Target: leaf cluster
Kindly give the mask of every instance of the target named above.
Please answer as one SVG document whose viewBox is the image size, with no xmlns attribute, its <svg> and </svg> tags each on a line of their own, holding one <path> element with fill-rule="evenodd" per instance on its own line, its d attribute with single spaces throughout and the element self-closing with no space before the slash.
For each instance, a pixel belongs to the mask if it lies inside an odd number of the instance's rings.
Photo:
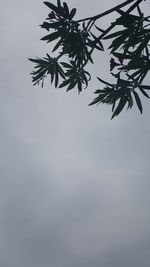
<svg viewBox="0 0 150 267">
<path fill-rule="evenodd" d="M 54 83 L 55 87 L 67 87 L 67 91 L 76 87 L 78 88 L 78 92 L 82 91 L 83 87 L 86 88 L 91 77 L 89 73 L 85 68 L 85 67 L 89 61 L 93 63 L 93 61 L 90 53 L 93 48 L 103 52 L 104 49 L 101 41 L 96 41 L 97 37 L 90 30 L 90 23 L 86 23 L 84 22 L 80 23 L 77 21 L 73 20 L 76 13 L 76 8 L 69 10 L 68 4 L 64 2 L 61 4 L 60 0 L 57 0 L 57 6 L 49 2 L 43 2 L 47 7 L 51 9 L 47 19 L 39 26 L 49 32 L 48 34 L 41 38 L 42 41 L 46 41 L 48 43 L 54 42 L 54 46 L 52 52 L 58 53 L 58 56 L 52 58 L 47 53 L 47 58 L 39 59 L 28 59 L 36 64 L 35 68 L 38 70 L 31 72 L 33 84 L 37 84 L 42 80 L 42 86 L 45 77 L 50 73 L 51 79 L 51 83 L 55 82 Z M 64 61 L 61 61 L 63 57 Z"/>
<path fill-rule="evenodd" d="M 102 52 L 104 51 L 104 44 L 105 40 L 110 42 L 109 51 L 110 49 L 110 71 L 116 82 L 111 84 L 99 78 L 97 79 L 104 85 L 104 89 L 99 89 L 95 91 L 96 97 L 89 105 L 102 104 L 112 105 L 112 119 L 119 114 L 126 107 L 131 110 L 135 101 L 141 114 L 143 110 L 140 95 L 141 94 L 147 98 L 150 98 L 146 91 L 150 89 L 150 85 L 142 85 L 145 79 L 149 73 L 150 69 L 150 16 L 146 17 L 142 12 L 140 5 L 144 0 L 129 0 L 103 13 L 96 16 L 79 20 L 75 20 L 76 8 L 70 9 L 66 2 L 62 2 L 58 0 L 56 5 L 49 2 L 43 2 L 50 10 L 47 19 L 39 26 L 49 33 L 40 39 L 49 43 L 53 43 L 53 48 L 51 53 L 57 53 L 57 56 L 53 57 L 48 54 L 45 58 L 28 59 L 35 64 L 35 70 L 31 73 L 32 79 L 34 85 L 42 82 L 42 87 L 44 79 L 47 75 L 51 75 L 51 83 L 60 88 L 65 87 L 67 91 L 77 87 L 79 94 L 85 88 L 87 88 L 91 77 L 90 73 L 85 69 L 88 63 L 93 63 L 93 54 L 95 50 Z M 101 29 L 98 24 L 98 20 L 114 11 L 119 17 L 111 23 L 109 27 L 105 29 Z M 123 7 L 130 5 L 126 11 L 123 10 Z"/>
<path fill-rule="evenodd" d="M 99 89 L 95 91 L 95 94 L 99 95 L 88 105 L 93 105 L 102 103 L 105 104 L 112 105 L 112 120 L 116 115 L 117 117 L 126 105 L 127 109 L 131 109 L 135 100 L 136 103 L 142 115 L 143 110 L 141 101 L 139 95 L 135 89 L 135 85 L 134 82 L 130 82 L 129 80 L 124 80 L 119 77 L 118 78 L 118 83 L 116 84 L 111 84 L 99 78 L 98 78 L 101 83 L 105 84 L 105 86 L 103 89 Z M 150 86 L 141 85 L 137 85 L 138 88 L 145 97 L 149 98 L 148 94 L 144 91 L 146 90 L 150 90 Z"/>
<path fill-rule="evenodd" d="M 139 92 L 143 94 L 146 98 L 150 98 L 146 91 L 150 89 L 150 86 L 145 86 L 141 84 L 148 73 L 150 69 L 150 61 L 149 57 L 150 55 L 149 51 L 150 39 L 149 18 L 144 16 L 139 7 L 138 8 L 139 16 L 135 15 L 129 14 L 120 10 L 116 10 L 122 15 L 114 22 L 113 26 L 121 25 L 123 29 L 104 36 L 103 39 L 113 39 L 109 48 L 112 51 L 109 53 L 119 61 L 117 64 L 112 57 L 111 70 L 118 66 L 118 71 L 115 75 L 112 71 L 112 75 L 117 79 L 116 84 L 109 84 L 100 79 L 99 80 L 107 85 L 104 89 L 96 91 L 97 96 L 90 105 L 99 103 L 112 104 L 112 118 L 118 115 L 123 109 L 126 106 L 131 109 L 134 103 L 133 96 L 140 112 L 142 113 L 143 109 L 139 94 Z M 122 74 L 126 75 L 126 79 L 121 78 Z"/>
</svg>

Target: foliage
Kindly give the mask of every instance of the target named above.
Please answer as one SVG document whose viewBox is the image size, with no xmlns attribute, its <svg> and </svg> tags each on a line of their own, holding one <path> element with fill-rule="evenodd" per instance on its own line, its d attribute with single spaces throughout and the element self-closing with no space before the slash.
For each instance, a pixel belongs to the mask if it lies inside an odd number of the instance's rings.
<svg viewBox="0 0 150 267">
<path fill-rule="evenodd" d="M 113 76 L 115 80 L 114 84 L 109 83 L 98 77 L 99 81 L 104 84 L 104 88 L 95 91 L 96 97 L 89 105 L 93 105 L 102 103 L 112 105 L 112 119 L 122 111 L 125 106 L 129 109 L 136 103 L 141 114 L 143 110 L 139 92 L 147 98 L 150 98 L 146 90 L 150 90 L 150 86 L 143 84 L 145 78 L 148 76 L 150 68 L 150 16 L 146 17 L 142 12 L 140 4 L 146 0 L 129 0 L 115 7 L 95 16 L 79 20 L 75 20 L 76 8 L 70 10 L 66 2 L 61 3 L 60 0 L 57 0 L 57 6 L 49 2 L 43 2 L 50 9 L 50 13 L 41 26 L 44 30 L 50 32 L 40 40 L 50 43 L 54 42 L 52 52 L 58 56 L 52 57 L 48 54 L 42 59 L 38 58 L 29 60 L 35 63 L 35 69 L 32 73 L 32 80 L 34 85 L 39 84 L 41 81 L 43 86 L 44 79 L 47 75 L 51 75 L 51 83 L 60 88 L 67 87 L 67 92 L 77 86 L 79 93 L 83 88 L 87 88 L 88 84 L 91 79 L 91 75 L 86 69 L 87 63 L 94 63 L 92 57 L 94 51 L 104 52 L 104 40 L 108 40 L 110 44 L 109 48 L 110 52 L 110 72 Z M 118 15 L 115 21 L 111 22 L 110 26 L 105 30 L 100 28 L 98 24 L 98 20 L 115 11 Z M 122 10 L 126 6 L 126 11 Z"/>
</svg>

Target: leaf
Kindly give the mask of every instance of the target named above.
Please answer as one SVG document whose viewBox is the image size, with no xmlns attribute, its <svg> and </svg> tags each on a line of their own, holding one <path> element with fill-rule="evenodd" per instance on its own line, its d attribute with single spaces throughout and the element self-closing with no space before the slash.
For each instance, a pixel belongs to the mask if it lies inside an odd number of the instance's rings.
<svg viewBox="0 0 150 267">
<path fill-rule="evenodd" d="M 132 26 L 134 22 L 140 20 L 140 18 L 141 17 L 130 14 L 128 14 L 128 13 L 118 9 L 117 11 L 122 15 L 121 17 L 117 18 L 116 23 L 116 25 L 124 25 L 122 26 L 129 28 L 127 27 L 131 27 L 131 24 Z"/>
<path fill-rule="evenodd" d="M 88 80 L 84 72 L 82 74 L 82 78 L 84 82 L 86 87 L 84 88 L 87 88 L 88 84 Z"/>
<path fill-rule="evenodd" d="M 113 40 L 111 46 L 110 44 L 109 49 L 112 48 L 111 53 L 112 53 L 116 50 L 122 45 L 123 45 L 129 34 L 130 34 L 129 31 L 127 32 L 123 35 L 120 36 Z"/>
<path fill-rule="evenodd" d="M 69 10 L 68 6 L 66 2 L 63 3 L 65 14 L 66 12 L 67 17 L 69 17 Z"/>
<path fill-rule="evenodd" d="M 108 39 L 113 38 L 119 35 L 123 35 L 122 34 L 127 32 L 129 30 L 126 29 L 124 30 L 120 30 L 122 31 L 115 32 L 104 37 L 102 38 L 104 39 Z"/>
<path fill-rule="evenodd" d="M 53 52 L 57 50 L 61 45 L 62 43 L 62 39 L 60 39 L 54 47 L 52 51 Z"/>
<path fill-rule="evenodd" d="M 94 40 L 94 41 L 89 38 L 86 39 L 89 41 L 88 45 L 93 48 L 95 48 L 99 50 L 104 51 L 104 48 L 102 43 L 91 31 L 90 33 L 92 36 Z"/>
<path fill-rule="evenodd" d="M 91 80 L 91 76 L 89 72 L 85 71 L 83 72 L 89 77 L 88 80 L 89 82 Z"/>
<path fill-rule="evenodd" d="M 131 109 L 133 105 L 133 100 L 131 94 L 132 93 L 128 94 L 128 98 L 127 99 L 128 105 L 127 109 L 130 108 Z"/>
<path fill-rule="evenodd" d="M 33 77 L 32 81 L 34 82 L 40 79 L 42 79 L 42 78 L 46 72 L 47 70 L 46 71 L 45 69 L 40 72 L 40 73 Z M 34 73 L 33 72 L 33 74 L 34 74 Z"/>
<path fill-rule="evenodd" d="M 43 24 L 39 26 L 41 26 L 41 28 L 43 28 L 47 29 L 47 30 L 51 28 L 54 29 L 59 28 L 57 27 L 61 25 L 61 23 L 59 22 L 52 22 L 54 23 L 43 22 Z"/>
<path fill-rule="evenodd" d="M 144 39 L 143 40 L 138 47 L 135 52 L 135 57 L 140 56 L 140 55 L 143 50 L 147 45 L 150 40 L 150 35 L 144 36 Z"/>
<path fill-rule="evenodd" d="M 60 1 L 57 1 L 58 7 L 49 2 L 47 2 L 47 1 L 43 3 L 47 6 L 57 14 L 63 17 L 69 17 L 67 16 L 66 15 L 64 11 L 62 6 L 60 6 Z"/>
<path fill-rule="evenodd" d="M 146 98 L 150 98 L 148 94 L 139 86 L 138 85 L 140 92 L 141 90 L 141 92 Z"/>
<path fill-rule="evenodd" d="M 46 22 L 42 22 L 44 23 L 42 25 L 38 25 L 42 28 L 44 28 L 49 31 L 50 27 L 50 23 Z"/>
<path fill-rule="evenodd" d="M 94 105 L 100 103 L 100 99 L 99 96 L 97 97 L 90 103 L 89 102 L 89 106 Z"/>
<path fill-rule="evenodd" d="M 94 25 L 98 31 L 102 32 L 103 34 L 104 32 L 104 30 L 100 28 L 95 24 Z"/>
<path fill-rule="evenodd" d="M 138 107 L 142 115 L 143 108 L 142 107 L 141 101 L 139 97 L 139 96 L 136 91 L 133 91 L 134 96 Z"/>
<path fill-rule="evenodd" d="M 73 8 L 70 13 L 69 15 L 69 19 L 72 20 L 75 15 L 77 10 L 75 9 L 77 8 Z"/>
<path fill-rule="evenodd" d="M 130 76 L 132 79 L 141 73 L 141 70 L 138 70 L 136 71 L 131 75 Z"/>
<path fill-rule="evenodd" d="M 45 1 L 44 4 L 48 7 L 55 12 L 59 14 L 60 13 L 60 9 L 56 6 L 53 4 L 49 2 Z"/>
<path fill-rule="evenodd" d="M 58 70 L 56 66 L 55 73 L 55 88 L 57 88 L 59 79 Z"/>
<path fill-rule="evenodd" d="M 69 79 L 68 80 L 64 80 L 59 86 L 59 88 L 65 87 L 67 85 L 72 81 Z"/>
<path fill-rule="evenodd" d="M 44 61 L 42 60 L 37 58 L 37 59 L 28 58 L 28 60 L 30 60 L 32 62 L 40 64 Z"/>
<path fill-rule="evenodd" d="M 104 51 L 104 48 L 102 43 L 99 39 L 98 42 L 100 50 Z"/>
<path fill-rule="evenodd" d="M 111 86 L 113 85 L 105 81 L 98 77 L 97 78 L 98 80 L 104 84 Z"/>
<path fill-rule="evenodd" d="M 82 83 L 80 79 L 78 81 L 78 92 L 80 93 L 82 90 Z"/>
<path fill-rule="evenodd" d="M 118 116 L 123 109 L 125 105 L 127 102 L 125 98 L 121 98 L 117 107 L 113 113 L 112 117 L 110 118 L 112 119 L 116 116 Z"/>
<path fill-rule="evenodd" d="M 139 85 L 139 87 L 146 90 L 150 90 L 150 86 L 146 85 Z"/>
<path fill-rule="evenodd" d="M 65 78 L 65 74 L 63 70 L 60 66 L 59 64 L 58 67 L 58 71 L 60 75 L 64 80 Z"/>
<path fill-rule="evenodd" d="M 65 68 L 69 68 L 69 69 L 73 67 L 69 64 L 65 62 L 61 62 L 61 66 L 62 64 Z"/>
<path fill-rule="evenodd" d="M 60 37 L 60 34 L 58 32 L 54 32 L 50 34 L 45 36 L 42 38 L 41 39 L 41 40 L 46 41 L 46 39 L 49 43 L 50 42 Z"/>
<path fill-rule="evenodd" d="M 61 8 L 61 4 L 60 0 L 57 0 L 57 4 L 58 8 Z"/>
<path fill-rule="evenodd" d="M 50 70 L 49 69 L 49 73 L 51 76 L 51 85 L 53 82 L 55 73 L 54 75 L 54 69 Z"/>
<path fill-rule="evenodd" d="M 127 80 L 121 79 L 119 79 L 118 78 L 119 82 L 118 86 L 122 87 L 125 86 L 130 86 L 131 84 L 131 82 Z"/>
<path fill-rule="evenodd" d="M 78 81 L 74 80 L 71 82 L 70 83 L 69 87 L 68 85 L 67 91 L 68 91 L 72 89 L 76 86 L 77 82 Z"/>
</svg>

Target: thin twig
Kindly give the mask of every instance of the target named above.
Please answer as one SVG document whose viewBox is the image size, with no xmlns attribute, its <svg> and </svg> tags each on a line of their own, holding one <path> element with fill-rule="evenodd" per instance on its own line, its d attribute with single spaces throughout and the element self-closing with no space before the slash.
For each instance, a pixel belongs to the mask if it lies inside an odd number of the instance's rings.
<svg viewBox="0 0 150 267">
<path fill-rule="evenodd" d="M 122 8 L 127 5 L 133 2 L 134 1 L 136 0 L 127 0 L 127 1 L 110 9 L 102 13 L 92 17 L 88 17 L 84 19 L 77 20 L 77 22 L 80 22 L 90 20 L 94 20 L 94 21 L 113 12 L 117 10 L 118 9 Z M 138 4 L 144 0 L 138 0 L 138 2 L 137 0 Z M 137 3 L 133 4 L 136 5 L 137 5 Z M 133 10 L 135 8 L 134 6 Z M 131 8 L 131 10 L 130 13 L 132 10 Z"/>
</svg>

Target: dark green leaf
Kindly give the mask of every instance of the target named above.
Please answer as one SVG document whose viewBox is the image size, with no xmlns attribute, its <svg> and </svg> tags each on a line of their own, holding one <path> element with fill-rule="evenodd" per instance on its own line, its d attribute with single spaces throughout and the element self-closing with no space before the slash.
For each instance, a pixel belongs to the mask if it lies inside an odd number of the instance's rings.
<svg viewBox="0 0 150 267">
<path fill-rule="evenodd" d="M 146 98 L 150 98 L 148 94 L 139 86 L 138 85 L 140 92 L 141 90 L 141 92 Z"/>
<path fill-rule="evenodd" d="M 82 90 L 82 83 L 80 79 L 78 81 L 78 92 L 80 93 Z"/>
<path fill-rule="evenodd" d="M 62 44 L 62 40 L 60 39 L 54 47 L 52 51 L 53 52 L 57 50 L 61 45 Z"/>
<path fill-rule="evenodd" d="M 45 1 L 44 4 L 48 7 L 55 12 L 59 14 L 60 13 L 60 9 L 56 6 L 53 4 L 49 2 Z"/>
<path fill-rule="evenodd" d="M 53 82 L 55 73 L 54 75 L 54 69 L 50 70 L 49 69 L 49 73 L 51 76 L 51 85 Z"/>
<path fill-rule="evenodd" d="M 139 96 L 136 91 L 133 91 L 134 96 L 138 107 L 142 115 L 143 108 L 142 107 L 141 101 L 139 97 Z"/>
<path fill-rule="evenodd" d="M 50 34 L 45 36 L 42 38 L 41 39 L 41 40 L 50 42 L 60 37 L 60 34 L 58 32 L 54 32 Z"/>
<path fill-rule="evenodd" d="M 61 4 L 60 0 L 57 0 L 57 7 L 60 8 L 61 8 Z"/>
<path fill-rule="evenodd" d="M 42 60 L 37 58 L 37 59 L 28 58 L 28 60 L 30 60 L 32 62 L 40 64 L 44 61 Z"/>
<path fill-rule="evenodd" d="M 104 30 L 100 28 L 96 25 L 94 23 L 94 25 L 98 31 L 102 32 L 103 34 Z"/>
<path fill-rule="evenodd" d="M 129 76 L 132 78 L 134 78 L 141 73 L 141 70 L 139 70 L 135 71 L 132 75 Z"/>
<path fill-rule="evenodd" d="M 69 19 L 73 19 L 74 15 L 75 17 L 76 12 L 76 8 L 73 8 L 70 13 L 69 15 Z"/>
<path fill-rule="evenodd" d="M 150 35 L 144 36 L 144 39 L 143 40 L 138 47 L 135 52 L 135 57 L 140 55 L 143 50 L 147 45 L 150 40 Z"/>
<path fill-rule="evenodd" d="M 65 79 L 65 74 L 63 70 L 60 66 L 60 65 L 57 66 L 58 70 L 58 71 L 61 77 Z"/>
<path fill-rule="evenodd" d="M 89 72 L 85 71 L 83 72 L 89 77 L 88 80 L 89 82 L 91 80 L 91 76 Z"/>
<path fill-rule="evenodd" d="M 65 62 L 61 62 L 61 66 L 62 65 L 66 68 L 71 68 L 73 67 L 69 64 Z"/>
<path fill-rule="evenodd" d="M 123 25 L 124 27 L 128 27 L 127 28 L 132 26 L 134 22 L 139 20 L 140 18 L 139 16 L 131 15 L 133 14 L 128 14 L 128 13 L 121 10 L 119 10 L 120 14 L 121 14 L 123 15 L 116 20 L 116 25 Z"/>
<path fill-rule="evenodd" d="M 66 2 L 63 3 L 64 9 L 64 10 L 67 16 L 69 17 L 69 10 L 68 6 Z"/>
<path fill-rule="evenodd" d="M 68 91 L 72 89 L 76 86 L 77 82 L 78 81 L 74 80 L 71 82 L 70 83 L 69 87 L 68 85 L 67 91 Z"/>
<path fill-rule="evenodd" d="M 54 23 L 43 22 L 43 24 L 39 26 L 41 26 L 41 28 L 44 28 L 48 30 L 51 28 L 54 29 L 58 28 L 61 24 L 60 22 L 52 22 Z"/>
<path fill-rule="evenodd" d="M 43 69 L 45 70 L 43 70 L 37 75 L 33 77 L 33 82 L 37 81 L 37 80 L 41 79 L 46 72 L 48 70 Z"/>
<path fill-rule="evenodd" d="M 107 35 L 104 37 L 102 38 L 104 39 L 108 39 L 113 38 L 119 35 L 121 35 L 127 32 L 129 30 L 126 29 L 124 30 L 118 31 L 111 34 Z"/>
<path fill-rule="evenodd" d="M 127 102 L 128 101 L 124 98 L 121 98 L 117 107 L 113 113 L 112 117 L 110 118 L 112 119 L 116 116 L 118 116 L 123 109 Z"/>
<path fill-rule="evenodd" d="M 104 84 L 111 86 L 113 85 L 105 81 L 98 77 L 97 78 L 98 80 Z"/>
<path fill-rule="evenodd" d="M 139 87 L 146 90 L 150 90 L 150 86 L 146 85 L 139 85 Z"/>
<path fill-rule="evenodd" d="M 127 100 L 128 104 L 128 107 L 126 107 L 131 109 L 133 105 L 133 100 L 131 94 L 132 93 L 128 94 Z"/>
<path fill-rule="evenodd" d="M 59 86 L 58 85 L 59 77 L 57 67 L 55 70 L 55 87 Z"/>
<path fill-rule="evenodd" d="M 94 105 L 100 103 L 100 99 L 99 96 L 95 98 L 89 105 L 89 106 Z"/>
<path fill-rule="evenodd" d="M 59 88 L 65 87 L 67 85 L 72 81 L 69 79 L 68 80 L 64 80 L 59 86 Z"/>
</svg>

